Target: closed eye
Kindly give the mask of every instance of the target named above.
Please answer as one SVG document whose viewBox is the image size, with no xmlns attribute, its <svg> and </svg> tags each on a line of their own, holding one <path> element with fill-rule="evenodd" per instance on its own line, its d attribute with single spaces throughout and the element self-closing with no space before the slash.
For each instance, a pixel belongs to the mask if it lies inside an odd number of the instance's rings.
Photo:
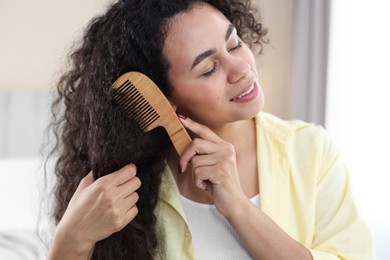
<svg viewBox="0 0 390 260">
<path fill-rule="evenodd" d="M 243 45 L 242 41 L 239 41 L 237 45 L 232 48 L 228 50 L 229 52 L 234 51 L 241 48 Z"/>
<path fill-rule="evenodd" d="M 207 77 L 209 77 L 213 75 L 217 69 L 218 67 L 218 62 L 214 62 L 213 64 L 213 68 L 209 71 L 203 74 L 202 76 Z M 234 51 L 240 49 L 243 45 L 242 41 L 239 41 L 237 45 L 232 48 L 228 50 L 229 52 Z"/>
<path fill-rule="evenodd" d="M 218 67 L 218 63 L 216 60 L 213 64 L 213 68 L 209 71 L 203 74 L 202 75 L 202 76 L 207 77 L 209 77 L 213 75 L 217 69 Z"/>
</svg>

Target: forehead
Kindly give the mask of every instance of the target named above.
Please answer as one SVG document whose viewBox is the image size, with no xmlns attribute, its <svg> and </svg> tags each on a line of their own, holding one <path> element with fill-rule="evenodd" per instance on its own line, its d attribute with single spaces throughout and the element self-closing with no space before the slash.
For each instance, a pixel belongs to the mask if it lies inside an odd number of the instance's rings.
<svg viewBox="0 0 390 260">
<path fill-rule="evenodd" d="M 207 4 L 196 4 L 191 10 L 190 12 L 182 13 L 175 16 L 168 27 L 164 48 L 164 53 L 170 63 L 178 59 L 182 60 L 183 58 L 192 60 L 194 58 L 200 53 L 212 48 L 216 48 L 219 42 L 225 42 L 226 31 L 230 23 L 223 14 L 213 7 Z"/>
</svg>

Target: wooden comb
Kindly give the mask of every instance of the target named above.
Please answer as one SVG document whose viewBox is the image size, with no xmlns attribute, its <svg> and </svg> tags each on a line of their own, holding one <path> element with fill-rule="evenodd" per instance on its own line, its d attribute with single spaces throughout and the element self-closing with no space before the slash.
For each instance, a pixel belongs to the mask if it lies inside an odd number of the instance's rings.
<svg viewBox="0 0 390 260">
<path fill-rule="evenodd" d="M 114 90 L 113 96 L 116 102 L 122 106 L 128 114 L 133 116 L 137 124 L 146 132 L 147 132 L 159 126 L 161 126 L 165 128 L 177 153 L 181 155 L 186 147 L 192 140 L 180 122 L 175 112 L 167 99 L 154 82 L 144 74 L 137 72 L 127 72 L 119 77 L 113 84 L 112 87 Z"/>
</svg>

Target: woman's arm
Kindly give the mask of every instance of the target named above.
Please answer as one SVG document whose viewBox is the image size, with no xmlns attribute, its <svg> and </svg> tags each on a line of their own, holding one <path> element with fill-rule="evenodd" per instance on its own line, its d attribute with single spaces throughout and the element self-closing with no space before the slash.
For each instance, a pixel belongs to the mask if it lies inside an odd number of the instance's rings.
<svg viewBox="0 0 390 260">
<path fill-rule="evenodd" d="M 266 215 L 251 203 L 242 190 L 240 185 L 236 162 L 236 157 L 233 146 L 221 139 L 209 129 L 189 119 L 182 119 L 183 125 L 199 136 L 199 139 L 192 142 L 186 149 L 180 159 L 180 167 L 184 172 L 191 162 L 191 170 L 194 177 L 195 185 L 201 189 L 210 189 L 214 203 L 218 211 L 228 220 L 252 255 L 257 259 L 312 259 L 310 251 L 288 235 Z"/>
<path fill-rule="evenodd" d="M 237 204 L 234 211 L 225 216 L 252 255 L 256 259 L 299 259 L 303 260 L 308 259 L 313 259 L 309 250 L 304 246 L 293 239 L 287 234 L 274 222 L 256 206 L 247 199 L 244 199 L 242 202 Z"/>
<path fill-rule="evenodd" d="M 76 242 L 76 239 L 73 239 L 73 235 L 63 229 L 59 225 L 56 229 L 54 237 L 49 251 L 48 260 L 58 260 L 62 259 L 67 260 L 85 260 L 91 258 L 93 252 L 94 244 L 90 245 Z"/>
<path fill-rule="evenodd" d="M 367 226 L 359 214 L 352 195 L 349 172 L 344 163 L 341 157 L 340 152 L 330 136 L 321 126 L 316 135 L 320 137 L 318 146 L 319 156 L 317 176 L 315 212 L 315 231 L 310 249 L 314 259 L 347 259 L 362 260 L 375 259 L 375 255 L 372 238 Z"/>
<path fill-rule="evenodd" d="M 140 187 L 141 183 L 138 177 L 136 177 L 136 167 L 132 164 L 126 166 L 115 172 L 100 178 L 95 182 L 91 171 L 87 176 L 83 178 L 71 200 L 65 213 L 58 225 L 56 229 L 49 253 L 48 259 L 51 260 L 59 259 L 63 260 L 70 259 L 74 260 L 81 259 L 89 259 L 92 255 L 95 243 L 106 238 L 112 234 L 119 231 L 135 218 L 138 212 L 136 205 L 138 198 L 136 190 Z"/>
</svg>

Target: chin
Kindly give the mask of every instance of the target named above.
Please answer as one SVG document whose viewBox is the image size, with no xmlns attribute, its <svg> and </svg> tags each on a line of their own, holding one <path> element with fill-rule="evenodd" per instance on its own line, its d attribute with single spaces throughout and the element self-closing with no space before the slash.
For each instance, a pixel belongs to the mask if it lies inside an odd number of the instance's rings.
<svg viewBox="0 0 390 260">
<path fill-rule="evenodd" d="M 250 113 L 249 111 L 250 117 L 250 119 L 255 117 L 256 116 L 263 110 L 264 104 L 264 98 L 261 98 L 260 102 L 254 106 L 253 105 L 253 110 L 252 108 Z"/>
</svg>

